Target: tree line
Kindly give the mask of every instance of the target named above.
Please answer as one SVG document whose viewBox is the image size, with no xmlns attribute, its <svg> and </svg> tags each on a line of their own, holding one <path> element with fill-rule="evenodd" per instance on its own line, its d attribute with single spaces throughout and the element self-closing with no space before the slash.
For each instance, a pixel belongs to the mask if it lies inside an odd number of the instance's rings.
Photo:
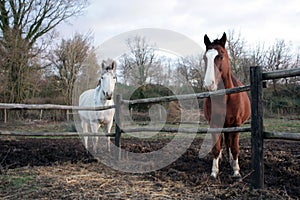
<svg viewBox="0 0 300 200">
<path fill-rule="evenodd" d="M 203 60 L 203 51 L 197 55 L 182 57 L 178 56 L 174 57 L 169 57 L 162 54 L 158 48 L 143 36 L 135 36 L 126 41 L 129 51 L 119 59 L 119 76 L 122 80 L 121 83 L 127 86 L 127 91 L 121 94 L 131 94 L 128 90 L 128 86 L 134 85 L 133 91 L 138 85 L 140 97 L 135 91 L 134 96 L 137 98 L 149 97 L 148 91 L 154 96 L 161 95 L 169 95 L 167 94 L 161 94 L 161 91 L 157 91 L 157 94 L 153 93 L 153 89 L 159 85 L 165 86 L 181 90 L 179 93 L 189 93 L 186 87 L 183 86 L 183 82 L 188 83 L 192 87 L 194 92 L 203 92 L 204 89 L 202 85 L 205 73 L 205 68 Z M 249 47 L 246 41 L 241 34 L 229 29 L 228 34 L 229 35 L 226 48 L 229 54 L 232 72 L 246 85 L 250 83 L 249 77 L 250 71 L 250 66 L 263 66 L 264 71 L 270 71 L 300 67 L 300 52 L 295 52 L 292 45 L 283 40 L 276 40 L 271 46 L 265 46 L 264 43 L 259 43 L 253 48 Z M 287 114 L 296 114 L 300 113 L 300 96 L 299 92 L 300 86 L 300 77 L 269 80 L 267 84 L 270 89 L 265 91 L 264 102 L 268 113 Z M 150 89 L 145 85 L 155 85 Z M 147 92 L 142 86 L 148 88 Z"/>
<path fill-rule="evenodd" d="M 0 0 L 0 97 L 0 102 L 11 103 L 51 103 L 71 105 L 74 95 L 74 91 L 80 92 L 96 83 L 100 70 L 95 48 L 93 44 L 93 38 L 91 33 L 77 33 L 70 37 L 57 41 L 55 28 L 60 23 L 81 14 L 88 5 L 88 0 L 69 1 L 57 0 L 58 1 L 30 0 L 10 1 Z M 188 92 L 183 83 L 187 83 L 197 92 L 203 92 L 202 84 L 204 74 L 203 51 L 196 55 L 184 57 L 176 56 L 170 56 L 161 50 L 150 40 L 141 35 L 128 38 L 125 42 L 129 50 L 118 58 L 118 86 L 124 89 L 133 86 L 141 86 L 149 84 L 160 85 L 177 88 L 183 93 Z M 271 71 L 281 69 L 300 67 L 300 52 L 293 52 L 293 45 L 283 40 L 276 40 L 273 45 L 269 46 L 259 43 L 253 48 L 248 46 L 246 39 L 233 30 L 228 30 L 228 36 L 227 49 L 230 57 L 231 67 L 236 76 L 245 84 L 249 84 L 249 67 L 257 65 L 263 66 L 265 71 Z M 273 88 L 270 95 L 283 95 L 293 99 L 298 111 L 300 106 L 298 91 L 299 87 L 299 77 L 276 80 L 267 83 Z M 271 107 L 275 109 L 277 105 L 290 105 L 291 100 L 272 102 Z"/>
<path fill-rule="evenodd" d="M 205 72 L 204 73 L 205 68 L 203 60 L 203 52 L 199 52 L 199 55 L 197 55 L 182 57 L 178 56 L 171 58 L 161 54 L 160 49 L 158 48 L 144 37 L 140 36 L 136 36 L 126 41 L 129 49 L 129 52 L 121 56 L 119 60 L 120 64 L 119 69 L 119 75 L 122 79 L 122 83 L 129 85 L 161 84 L 164 85 L 174 85 L 179 76 L 189 82 L 193 87 L 198 88 L 198 91 L 203 91 L 202 84 Z M 236 34 L 234 30 L 229 30 L 228 33 L 227 50 L 229 55 L 232 72 L 245 84 L 249 84 L 249 72 L 250 66 L 263 66 L 265 72 L 298 67 L 300 66 L 300 52 L 294 52 L 292 44 L 287 43 L 283 40 L 276 40 L 273 45 L 267 47 L 262 43 L 258 43 L 254 48 L 248 47 L 246 40 L 242 37 L 240 33 Z M 286 85 L 287 83 L 298 84 L 299 78 L 288 78 L 280 80 L 273 80 L 269 83 L 275 91 L 279 85 Z"/>
<path fill-rule="evenodd" d="M 11 0 L 0 0 L 0 7 L 0 78 L 0 94 L 2 102 L 16 103 L 20 103 L 32 98 L 39 96 L 41 92 L 40 87 L 44 71 L 51 63 L 47 62 L 48 48 L 53 42 L 55 34 L 55 27 L 62 22 L 67 20 L 72 17 L 81 15 L 83 10 L 88 4 L 87 0 L 69 1 L 60 0 L 56 1 L 36 0 L 21 0 L 17 1 Z"/>
</svg>

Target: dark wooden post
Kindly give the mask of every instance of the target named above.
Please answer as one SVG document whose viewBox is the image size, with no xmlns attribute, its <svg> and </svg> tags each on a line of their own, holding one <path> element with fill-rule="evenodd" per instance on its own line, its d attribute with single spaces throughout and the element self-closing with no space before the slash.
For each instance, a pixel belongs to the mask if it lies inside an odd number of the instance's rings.
<svg viewBox="0 0 300 200">
<path fill-rule="evenodd" d="M 4 122 L 6 125 L 7 121 L 7 109 L 4 109 Z"/>
<path fill-rule="evenodd" d="M 116 97 L 115 108 L 115 159 L 118 160 L 119 160 L 120 156 L 120 150 L 121 146 L 120 142 L 121 136 L 121 103 L 122 97 L 119 93 Z"/>
<path fill-rule="evenodd" d="M 250 68 L 251 88 L 251 158 L 252 168 L 254 171 L 252 175 L 252 188 L 257 189 L 262 189 L 264 186 L 264 172 L 263 149 L 263 94 L 262 87 L 263 89 L 262 75 L 262 71 L 261 67 L 257 66 Z"/>
</svg>

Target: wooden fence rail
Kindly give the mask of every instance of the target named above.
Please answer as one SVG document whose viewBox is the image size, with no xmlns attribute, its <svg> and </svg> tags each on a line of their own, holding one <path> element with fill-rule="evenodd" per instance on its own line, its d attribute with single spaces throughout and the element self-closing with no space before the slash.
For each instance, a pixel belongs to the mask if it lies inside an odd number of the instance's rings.
<svg viewBox="0 0 300 200">
<path fill-rule="evenodd" d="M 289 140 L 300 141 L 300 133 L 295 133 L 279 132 L 264 132 L 264 139 L 280 139 Z"/>
<path fill-rule="evenodd" d="M 106 106 L 92 107 L 87 107 L 71 106 L 65 105 L 45 104 L 18 104 L 4 103 L 0 103 L 0 109 L 3 109 L 4 111 L 4 123 L 7 123 L 7 110 L 41 110 L 41 115 L 43 110 L 67 110 L 67 121 L 69 121 L 69 116 L 70 112 L 68 111 L 72 110 L 77 111 L 82 110 L 86 110 L 97 111 L 109 109 L 115 107 L 115 105 Z"/>
<path fill-rule="evenodd" d="M 214 95 L 222 95 L 236 93 L 248 91 L 250 90 L 250 86 L 248 85 L 246 86 L 242 86 L 228 89 L 224 89 L 211 92 L 207 92 L 191 94 L 177 95 L 168 96 L 153 98 L 142 99 L 132 100 L 121 100 L 122 103 L 131 105 L 138 104 L 158 103 L 159 102 L 167 102 L 179 100 L 199 99 L 207 98 L 208 97 Z"/>
<path fill-rule="evenodd" d="M 300 68 L 292 68 L 294 69 L 289 69 L 279 70 L 271 72 L 266 72 L 262 73 L 262 80 L 268 80 L 272 79 L 285 78 L 299 76 L 300 72 Z M 262 70 L 261 68 L 260 70 Z"/>
<path fill-rule="evenodd" d="M 115 105 L 106 106 L 90 107 L 71 106 L 65 105 L 46 104 L 18 104 L 4 103 L 0 103 L 0 109 L 7 109 L 12 110 L 16 109 L 33 110 L 85 110 L 98 111 L 103 110 L 110 109 L 115 107 Z"/>
<path fill-rule="evenodd" d="M 170 127 L 156 128 L 155 127 L 151 128 L 145 128 L 132 128 L 124 129 L 121 131 L 126 133 L 135 132 L 170 132 L 190 133 L 203 133 L 201 134 L 210 133 L 219 133 L 238 132 L 249 132 L 251 131 L 251 127 L 239 127 L 221 128 L 174 128 Z"/>
</svg>

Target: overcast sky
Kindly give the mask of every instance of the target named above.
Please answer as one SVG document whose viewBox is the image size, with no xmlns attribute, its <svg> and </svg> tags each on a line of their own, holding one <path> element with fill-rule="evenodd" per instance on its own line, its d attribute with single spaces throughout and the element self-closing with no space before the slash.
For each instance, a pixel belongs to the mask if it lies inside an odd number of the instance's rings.
<svg viewBox="0 0 300 200">
<path fill-rule="evenodd" d="M 58 29 L 61 37 L 67 38 L 72 36 L 75 32 L 82 33 L 92 32 L 94 37 L 94 45 L 97 46 L 109 39 L 124 32 L 142 28 L 156 28 L 172 30 L 182 34 L 190 38 L 204 47 L 203 40 L 204 34 L 207 34 L 212 40 L 222 36 L 223 32 L 228 32 L 228 30 L 234 30 L 242 36 L 250 46 L 254 46 L 259 42 L 264 42 L 268 45 L 273 43 L 277 39 L 283 39 L 287 42 L 293 43 L 293 48 L 300 47 L 300 0 L 208 0 L 204 1 L 200 0 L 110 0 L 91 0 L 90 6 L 85 10 L 85 14 L 75 19 L 70 20 L 69 24 L 61 24 Z"/>
</svg>

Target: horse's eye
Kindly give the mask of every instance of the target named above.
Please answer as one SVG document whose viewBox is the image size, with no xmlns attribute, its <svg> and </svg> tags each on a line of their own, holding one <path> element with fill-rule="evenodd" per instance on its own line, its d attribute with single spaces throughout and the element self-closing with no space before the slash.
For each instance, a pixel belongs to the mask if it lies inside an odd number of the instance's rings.
<svg viewBox="0 0 300 200">
<path fill-rule="evenodd" d="M 217 59 L 222 60 L 223 58 L 223 56 L 221 55 L 217 55 Z"/>
</svg>

